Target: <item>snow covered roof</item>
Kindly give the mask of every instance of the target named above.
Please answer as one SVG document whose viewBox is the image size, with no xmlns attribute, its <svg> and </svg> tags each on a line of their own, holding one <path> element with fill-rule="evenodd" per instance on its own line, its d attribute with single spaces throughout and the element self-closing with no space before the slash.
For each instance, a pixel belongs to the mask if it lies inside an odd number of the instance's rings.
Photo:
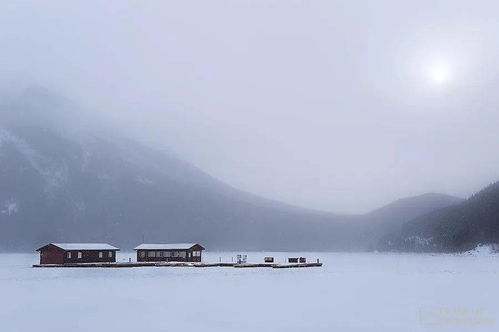
<svg viewBox="0 0 499 332">
<path fill-rule="evenodd" d="M 120 249 L 110 245 L 106 243 L 49 243 L 64 250 L 120 250 Z"/>
<path fill-rule="evenodd" d="M 199 244 L 195 243 L 176 243 L 174 244 L 142 244 L 133 249 L 135 250 L 187 250 Z"/>
</svg>

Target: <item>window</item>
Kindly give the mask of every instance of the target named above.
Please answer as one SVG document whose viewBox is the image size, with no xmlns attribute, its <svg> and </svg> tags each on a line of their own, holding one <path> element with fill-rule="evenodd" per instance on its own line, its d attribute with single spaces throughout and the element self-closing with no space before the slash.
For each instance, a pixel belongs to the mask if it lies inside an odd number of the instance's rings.
<svg viewBox="0 0 499 332">
<path fill-rule="evenodd" d="M 145 251 L 140 251 L 140 256 L 141 258 L 145 258 Z"/>
<path fill-rule="evenodd" d="M 176 257 L 185 258 L 186 256 L 186 252 L 184 251 L 172 251 L 171 254 L 172 257 Z"/>
<path fill-rule="evenodd" d="M 99 258 L 103 258 L 103 252 L 100 251 L 99 254 Z"/>
<path fill-rule="evenodd" d="M 67 258 L 70 259 L 71 259 L 71 252 L 67 252 Z"/>
<path fill-rule="evenodd" d="M 164 251 L 163 253 L 164 257 L 170 257 L 171 256 L 169 251 Z"/>
<path fill-rule="evenodd" d="M 82 252 L 78 252 L 77 257 L 78 259 L 82 259 Z"/>
<path fill-rule="evenodd" d="M 156 252 L 154 251 L 149 251 L 148 253 L 148 257 L 152 257 L 152 258 L 156 257 Z"/>
<path fill-rule="evenodd" d="M 201 255 L 201 251 L 193 251 L 192 253 L 193 257 L 200 257 Z"/>
<path fill-rule="evenodd" d="M 157 253 L 158 255 L 156 256 L 160 257 L 163 257 L 164 253 L 163 251 L 158 251 Z"/>
<path fill-rule="evenodd" d="M 111 251 L 108 252 L 108 257 L 111 258 L 113 257 L 113 252 Z"/>
</svg>

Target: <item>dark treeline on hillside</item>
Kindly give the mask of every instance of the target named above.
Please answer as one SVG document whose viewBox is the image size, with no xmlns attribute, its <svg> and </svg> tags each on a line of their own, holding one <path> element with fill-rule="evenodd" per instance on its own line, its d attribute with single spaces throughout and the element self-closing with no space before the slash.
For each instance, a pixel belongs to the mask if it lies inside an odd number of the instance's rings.
<svg viewBox="0 0 499 332">
<path fill-rule="evenodd" d="M 474 248 L 479 244 L 499 243 L 499 182 L 496 182 L 459 204 L 439 209 L 414 219 L 404 224 L 401 232 L 391 234 L 380 241 L 379 248 L 383 250 L 392 250 L 446 252 L 466 251 Z"/>
</svg>

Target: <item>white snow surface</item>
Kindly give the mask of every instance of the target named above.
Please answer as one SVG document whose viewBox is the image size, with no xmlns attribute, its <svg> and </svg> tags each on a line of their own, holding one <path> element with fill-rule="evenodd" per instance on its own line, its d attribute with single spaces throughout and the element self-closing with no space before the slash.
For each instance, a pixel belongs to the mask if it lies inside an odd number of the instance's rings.
<svg viewBox="0 0 499 332">
<path fill-rule="evenodd" d="M 264 256 L 274 256 L 278 262 L 284 262 L 286 257 L 307 257 L 310 262 L 319 257 L 325 265 L 321 268 L 289 269 L 258 268 L 252 269 L 175 267 L 109 268 L 32 268 L 30 264 L 37 263 L 39 257 L 34 254 L 0 254 L 0 320 L 1 332 L 54 331 L 91 332 L 173 331 L 245 332 L 360 331 L 401 332 L 424 331 L 499 331 L 499 288 L 497 282 L 499 275 L 499 258 L 494 256 L 391 254 L 298 253 L 243 253 L 248 255 L 248 262 L 262 262 Z M 207 262 L 231 261 L 238 253 L 219 253 L 207 252 L 202 257 Z M 135 253 L 119 253 L 118 257 L 121 262 L 135 257 Z"/>
<path fill-rule="evenodd" d="M 479 256 L 484 256 L 497 255 L 499 258 L 499 244 L 479 244 L 475 249 L 465 252 L 466 255 Z"/>
<path fill-rule="evenodd" d="M 18 205 L 16 201 L 12 200 L 8 200 L 4 205 L 4 209 L 0 211 L 3 214 L 7 214 L 5 215 L 11 216 L 17 213 L 19 209 L 18 210 Z"/>
<path fill-rule="evenodd" d="M 67 250 L 118 250 L 120 249 L 106 243 L 50 243 L 62 249 Z"/>
<path fill-rule="evenodd" d="M 142 244 L 134 248 L 134 250 L 142 250 L 140 249 L 149 250 L 173 250 L 177 249 L 182 250 L 187 250 L 196 245 L 196 243 L 175 243 L 173 244 Z"/>
</svg>

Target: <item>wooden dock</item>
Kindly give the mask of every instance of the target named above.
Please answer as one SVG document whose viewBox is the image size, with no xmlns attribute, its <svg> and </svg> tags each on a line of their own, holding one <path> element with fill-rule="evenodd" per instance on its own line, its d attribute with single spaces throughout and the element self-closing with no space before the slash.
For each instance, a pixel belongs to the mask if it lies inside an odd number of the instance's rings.
<svg viewBox="0 0 499 332">
<path fill-rule="evenodd" d="M 197 267 L 199 268 L 216 267 L 252 268 L 296 268 L 317 267 L 321 267 L 323 263 L 305 263 L 285 264 L 263 263 L 245 263 L 241 264 L 233 263 L 205 263 L 183 262 L 117 262 L 115 263 L 77 263 L 55 264 L 34 264 L 33 268 L 122 268 L 145 267 Z"/>
<path fill-rule="evenodd" d="M 276 264 L 270 263 L 242 263 L 240 264 L 235 264 L 234 267 L 237 268 L 250 268 L 267 267 L 272 267 Z"/>
<path fill-rule="evenodd" d="M 321 267 L 323 263 L 297 263 L 287 264 L 267 263 L 246 263 L 242 264 L 237 264 L 233 266 L 236 268 L 256 268 L 260 267 L 273 268 L 296 268 L 317 267 Z"/>
<path fill-rule="evenodd" d="M 273 266 L 271 267 L 276 268 L 298 268 L 317 267 L 322 267 L 323 264 L 321 263 L 295 263 L 291 264 L 276 264 Z"/>
</svg>

